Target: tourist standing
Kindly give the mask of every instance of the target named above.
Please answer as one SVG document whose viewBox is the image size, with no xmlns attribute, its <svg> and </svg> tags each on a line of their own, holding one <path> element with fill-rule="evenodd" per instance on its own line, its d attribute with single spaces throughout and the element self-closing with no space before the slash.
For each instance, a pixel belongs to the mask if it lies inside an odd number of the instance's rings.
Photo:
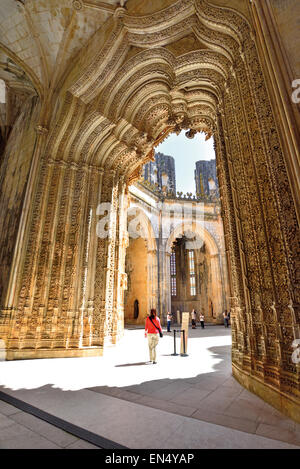
<svg viewBox="0 0 300 469">
<path fill-rule="evenodd" d="M 224 324 L 225 328 L 228 328 L 229 326 L 229 318 L 227 310 L 225 310 L 225 312 L 223 314 L 224 320 Z"/>
<path fill-rule="evenodd" d="M 170 326 L 171 327 L 172 314 L 169 311 L 167 314 L 167 332 L 171 332 Z"/>
<path fill-rule="evenodd" d="M 203 330 L 205 326 L 204 322 L 205 320 L 203 313 L 200 313 L 200 321 L 201 327 Z"/>
<path fill-rule="evenodd" d="M 156 348 L 159 340 L 159 336 L 161 337 L 163 336 L 161 328 L 160 321 L 156 313 L 156 309 L 151 309 L 150 315 L 146 318 L 145 331 L 145 337 L 148 337 L 148 345 L 149 349 L 150 361 L 154 364 L 156 364 Z"/>
<path fill-rule="evenodd" d="M 197 314 L 195 310 L 196 309 L 193 309 L 191 314 L 192 322 L 192 329 L 196 329 L 196 324 Z"/>
</svg>

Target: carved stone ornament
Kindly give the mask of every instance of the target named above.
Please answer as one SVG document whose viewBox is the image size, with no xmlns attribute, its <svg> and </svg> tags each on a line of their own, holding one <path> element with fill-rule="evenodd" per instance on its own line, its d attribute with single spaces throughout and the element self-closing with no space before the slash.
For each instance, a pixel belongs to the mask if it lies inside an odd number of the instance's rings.
<svg viewBox="0 0 300 469">
<path fill-rule="evenodd" d="M 70 40 L 77 60 L 66 59 L 66 68 L 53 76 L 57 78 L 55 92 L 51 96 L 47 126 L 38 125 L 35 130 L 45 138 L 38 138 L 32 166 L 25 162 L 31 169 L 24 192 L 15 195 L 19 202 L 24 199 L 22 216 L 13 210 L 10 218 L 4 213 L 4 232 L 16 233 L 15 238 L 1 249 L 5 266 L 1 287 L 3 302 L 0 317 L 0 336 L 5 342 L 9 359 L 52 356 L 81 356 L 96 353 L 101 355 L 106 339 L 114 343 L 122 336 L 122 313 L 125 281 L 124 270 L 126 246 L 123 242 L 127 210 L 123 203 L 124 186 L 139 180 L 143 164 L 154 157 L 154 148 L 174 132 L 178 134 L 184 129 L 189 139 L 198 131 L 214 138 L 230 284 L 234 313 L 232 317 L 232 358 L 233 374 L 251 389 L 268 390 L 264 395 L 271 396 L 277 407 L 300 418 L 300 392 L 299 369 L 293 364 L 291 344 L 299 323 L 300 288 L 299 283 L 299 227 L 290 178 L 292 139 L 285 138 L 286 125 L 275 101 L 273 85 L 285 80 L 267 80 L 271 67 L 265 67 L 271 59 L 258 42 L 264 34 L 253 34 L 258 25 L 235 9 L 236 2 L 205 0 L 178 0 L 152 13 L 145 13 L 143 2 L 132 1 L 126 10 L 124 0 L 107 21 L 81 49 L 70 32 L 64 36 L 64 48 Z M 36 108 L 26 123 L 24 142 L 32 141 L 31 129 L 35 128 L 40 109 Z M 80 0 L 69 2 L 82 17 L 90 9 Z M 41 87 L 40 97 L 49 90 L 49 82 Z M 88 300 L 93 301 L 93 312 L 87 312 Z M 139 14 L 132 13 L 134 4 L 139 5 Z M 48 62 L 45 58 L 42 76 L 46 74 Z M 41 98 L 36 96 L 36 102 L 41 106 Z"/>
<path fill-rule="evenodd" d="M 81 0 L 73 0 L 72 5 L 74 9 L 75 10 L 80 11 L 78 10 L 82 10 L 84 5 L 83 6 L 83 1 Z"/>
</svg>

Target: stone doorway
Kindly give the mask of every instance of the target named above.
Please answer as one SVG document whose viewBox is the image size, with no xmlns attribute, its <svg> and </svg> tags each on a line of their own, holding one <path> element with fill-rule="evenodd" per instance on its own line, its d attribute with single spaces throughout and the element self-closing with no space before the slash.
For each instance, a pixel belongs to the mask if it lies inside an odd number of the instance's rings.
<svg viewBox="0 0 300 469">
<path fill-rule="evenodd" d="M 30 102 L 34 110 L 27 128 L 22 129 L 20 137 L 25 147 L 37 123 L 38 110 L 43 106 L 33 152 L 15 162 L 28 174 L 15 196 L 16 212 L 7 210 L 6 223 L 14 228 L 11 240 L 6 233 L 1 244 L 5 267 L 1 282 L 2 305 L 0 323 L 0 337 L 4 341 L 8 359 L 79 356 L 102 354 L 105 343 L 115 343 L 122 336 L 124 324 L 125 256 L 128 240 L 126 229 L 129 186 L 139 178 L 142 165 L 153 157 L 153 149 L 172 132 L 186 131 L 189 138 L 199 132 L 214 137 L 229 271 L 233 374 L 242 384 L 263 397 L 280 409 L 299 420 L 299 364 L 292 360 L 294 340 L 299 338 L 299 246 L 298 203 L 294 188 L 298 187 L 294 155 L 298 151 L 292 128 L 277 111 L 276 93 L 268 62 L 257 21 L 237 11 L 201 0 L 187 1 L 181 0 L 154 14 L 140 16 L 119 8 L 105 28 L 98 32 L 103 47 L 100 52 L 92 41 L 75 63 L 62 75 L 63 85 L 45 100 L 42 92 Z M 109 229 L 96 229 L 105 217 Z M 8 186 L 10 169 L 3 176 Z M 10 205 L 6 199 L 2 203 L 6 208 Z"/>
</svg>

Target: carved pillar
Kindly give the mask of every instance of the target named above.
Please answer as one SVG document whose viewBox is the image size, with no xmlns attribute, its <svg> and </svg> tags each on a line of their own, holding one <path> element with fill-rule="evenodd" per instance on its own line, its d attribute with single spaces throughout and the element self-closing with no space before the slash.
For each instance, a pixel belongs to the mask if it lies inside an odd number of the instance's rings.
<svg viewBox="0 0 300 469">
<path fill-rule="evenodd" d="M 300 137 L 300 116 L 297 104 L 292 102 L 292 90 L 291 85 L 294 80 L 300 78 L 294 75 L 293 68 L 291 64 L 289 50 L 283 47 L 282 40 L 283 39 L 275 18 L 271 0 L 260 2 L 256 0 L 252 0 L 250 10 L 256 34 L 256 39 L 257 53 L 263 66 L 262 68 L 268 84 L 268 90 L 274 110 L 274 118 L 276 122 L 285 158 L 286 169 L 288 174 L 290 190 L 292 194 L 299 225 L 300 219 L 300 204 L 298 195 L 300 191 L 300 180 L 299 176 L 300 170 L 299 159 Z M 294 10 L 288 2 L 282 2 L 282 8 L 286 8 L 290 10 L 291 16 L 295 14 Z"/>
<path fill-rule="evenodd" d="M 90 243 L 89 258 L 88 262 L 89 266 L 87 278 L 87 287 L 88 309 L 89 317 L 92 316 L 91 323 L 90 345 L 94 347 L 103 347 L 103 323 L 101 309 L 101 302 L 99 293 L 104 287 L 101 283 L 101 277 L 97 275 L 97 268 L 100 262 L 104 263 L 104 259 L 99 259 L 100 246 L 102 238 L 100 237 L 97 229 L 97 225 L 99 221 L 99 216 L 98 218 L 100 208 L 102 191 L 104 170 L 102 168 L 92 171 L 93 189 L 91 194 L 92 216 L 90 231 Z"/>
<path fill-rule="evenodd" d="M 127 276 L 125 272 L 125 262 L 126 250 L 129 245 L 129 241 L 127 229 L 127 218 L 128 200 L 126 183 L 121 176 L 119 184 L 119 195 L 118 218 L 117 222 L 118 224 L 118 246 L 116 246 L 117 252 L 116 264 L 115 289 L 114 308 L 113 331 L 113 340 L 114 344 L 123 334 L 124 330 L 124 292 L 127 288 Z"/>
<path fill-rule="evenodd" d="M 28 242 L 24 251 L 24 259 L 19 271 L 19 292 L 16 312 L 9 325 L 8 358 L 48 357 L 55 356 L 77 356 L 101 353 L 100 324 L 98 311 L 94 312 L 93 299 L 94 291 L 93 280 L 95 276 L 95 252 L 97 244 L 96 228 L 97 220 L 96 214 L 99 190 L 101 191 L 101 171 L 94 167 L 47 158 L 42 161 L 28 231 Z"/>
<path fill-rule="evenodd" d="M 246 309 L 244 314 L 239 297 L 232 315 L 233 331 L 233 373 L 244 384 L 261 395 L 268 392 L 274 401 L 274 405 L 292 415 L 292 409 L 296 409 L 295 403 L 299 397 L 299 376 L 296 365 L 291 360 L 293 339 L 299 335 L 298 284 L 296 266 L 299 261 L 296 247 L 299 243 L 299 230 L 285 165 L 277 130 L 264 79 L 253 39 L 247 36 L 244 42 L 227 85 L 223 100 L 224 113 L 222 120 L 225 143 L 225 164 L 218 163 L 218 170 L 221 174 L 221 192 L 224 215 L 225 238 L 231 267 L 234 256 L 229 245 L 232 241 L 232 234 L 228 237 L 228 194 L 222 180 L 226 174 L 226 164 L 228 166 L 237 236 L 238 256 L 240 260 L 241 272 Z M 273 389 L 285 394 L 284 405 Z M 220 144 L 223 135 L 220 135 L 217 155 L 222 155 Z M 231 268 L 231 283 L 234 291 L 236 281 L 233 276 Z"/>
<path fill-rule="evenodd" d="M 164 268 L 163 289 L 163 300 L 165 307 L 165 315 L 169 310 L 171 313 L 171 288 L 170 267 L 170 261 L 171 253 L 166 251 L 164 251 Z"/>
<path fill-rule="evenodd" d="M 41 160 L 41 155 L 44 150 L 48 129 L 40 124 L 35 127 L 36 135 L 30 170 L 29 172 L 23 204 L 14 248 L 14 252 L 11 264 L 8 284 L 6 290 L 3 295 L 0 317 L 0 338 L 5 341 L 8 349 L 11 345 L 10 336 L 17 336 L 21 318 L 18 312 L 17 307 L 20 279 L 20 273 L 24 259 L 24 247 L 28 234 L 29 221 L 32 211 L 32 202 L 37 186 L 38 175 L 40 170 Z"/>
<path fill-rule="evenodd" d="M 221 261 L 220 254 L 216 254 L 214 255 L 210 255 L 209 258 L 210 260 L 211 276 L 213 284 L 213 303 L 214 311 L 219 315 L 223 312 L 223 292 L 221 274 Z"/>
<path fill-rule="evenodd" d="M 157 250 L 155 249 L 153 250 L 148 250 L 148 267 L 147 271 L 148 277 L 148 309 L 147 314 L 153 308 L 157 309 L 158 302 L 157 291 Z"/>
<path fill-rule="evenodd" d="M 227 256 L 231 296 L 230 301 L 232 332 L 232 350 L 233 360 L 241 363 L 245 362 L 245 366 L 250 366 L 246 351 L 250 349 L 250 339 L 247 333 L 248 321 L 246 313 L 247 291 L 247 287 L 245 284 L 245 277 L 240 250 L 240 235 L 237 227 L 239 223 L 239 209 L 237 204 L 236 183 L 234 178 L 230 151 L 228 137 L 224 132 L 225 115 L 223 108 L 218 116 L 218 133 L 215 139 L 215 146 L 217 162 L 218 179 L 220 190 L 224 231 L 225 244 Z"/>
<path fill-rule="evenodd" d="M 97 259 L 101 264 L 105 274 L 99 272 L 102 281 L 100 285 L 101 291 L 101 312 L 103 319 L 103 331 L 105 343 L 110 344 L 115 342 L 114 333 L 114 297 L 116 293 L 115 289 L 116 252 L 118 245 L 118 241 L 117 237 L 118 233 L 118 215 L 119 193 L 119 182 L 115 171 L 110 171 L 105 178 L 105 182 L 103 186 L 102 197 L 102 203 L 105 202 L 109 204 L 108 209 L 108 229 L 106 238 L 99 241 L 102 250 L 97 254 L 101 256 L 101 259 Z"/>
<path fill-rule="evenodd" d="M 232 143 L 234 177 L 237 181 L 238 187 L 237 197 L 239 201 L 240 229 L 240 235 L 242 242 L 242 246 L 245 281 L 247 282 L 248 307 L 247 311 L 249 324 L 251 329 L 251 369 L 263 374 L 260 362 L 264 356 L 263 328 L 255 297 L 262 298 L 262 290 L 272 288 L 270 280 L 270 270 L 259 253 L 262 249 L 267 255 L 268 248 L 266 243 L 264 217 L 260 194 L 257 182 L 257 170 L 255 164 L 255 154 L 259 152 L 259 148 L 254 148 L 253 139 L 250 135 L 249 126 L 249 120 L 254 118 L 253 113 L 253 107 L 250 96 L 245 91 L 247 77 L 243 76 L 245 72 L 243 61 L 238 59 L 236 65 L 229 82 L 230 90 L 226 97 L 225 102 L 228 114 L 228 121 Z M 251 118 L 245 115 L 251 112 Z"/>
</svg>

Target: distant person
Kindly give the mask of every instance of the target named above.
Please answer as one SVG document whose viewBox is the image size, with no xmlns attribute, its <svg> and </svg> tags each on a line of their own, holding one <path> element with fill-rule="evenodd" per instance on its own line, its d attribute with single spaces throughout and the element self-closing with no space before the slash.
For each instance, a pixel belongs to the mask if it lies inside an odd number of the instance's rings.
<svg viewBox="0 0 300 469">
<path fill-rule="evenodd" d="M 226 309 L 225 312 L 223 314 L 224 320 L 224 324 L 225 328 L 228 328 L 229 326 L 229 321 L 230 315 L 229 317 L 228 313 Z"/>
<path fill-rule="evenodd" d="M 151 309 L 150 315 L 146 318 L 145 331 L 145 337 L 148 337 L 148 345 L 149 349 L 150 361 L 154 364 L 156 364 L 156 348 L 159 341 L 159 336 L 161 337 L 163 336 L 160 321 L 156 313 L 156 309 Z"/>
<path fill-rule="evenodd" d="M 205 319 L 203 313 L 200 313 L 200 319 L 199 317 L 200 321 L 201 327 L 203 330 L 205 327 L 205 322 L 204 324 Z"/>
<path fill-rule="evenodd" d="M 171 327 L 172 315 L 169 311 L 167 314 L 167 332 L 171 332 Z"/>
<path fill-rule="evenodd" d="M 196 309 L 193 309 L 191 314 L 192 322 L 192 329 L 196 329 L 196 324 L 197 314 L 195 310 Z"/>
</svg>

